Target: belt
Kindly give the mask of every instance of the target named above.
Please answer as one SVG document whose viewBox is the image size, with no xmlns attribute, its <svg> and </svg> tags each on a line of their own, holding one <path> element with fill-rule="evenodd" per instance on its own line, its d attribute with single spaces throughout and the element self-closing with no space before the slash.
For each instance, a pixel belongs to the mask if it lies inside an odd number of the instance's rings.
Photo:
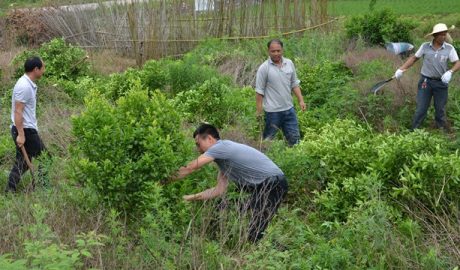
<svg viewBox="0 0 460 270">
<path fill-rule="evenodd" d="M 441 81 L 441 78 L 435 78 L 422 75 L 422 77 L 423 77 L 430 80 Z"/>
</svg>

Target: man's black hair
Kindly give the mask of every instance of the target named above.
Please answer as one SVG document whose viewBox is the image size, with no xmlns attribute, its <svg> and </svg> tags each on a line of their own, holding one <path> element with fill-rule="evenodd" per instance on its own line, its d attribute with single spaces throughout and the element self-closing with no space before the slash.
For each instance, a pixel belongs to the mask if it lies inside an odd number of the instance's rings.
<svg viewBox="0 0 460 270">
<path fill-rule="evenodd" d="M 36 68 L 41 69 L 43 65 L 43 63 L 39 56 L 34 56 L 27 59 L 24 64 L 24 69 L 26 73 L 31 72 Z"/>
<path fill-rule="evenodd" d="M 195 131 L 193 134 L 193 138 L 194 138 L 198 135 L 203 138 L 209 135 L 218 140 L 220 139 L 220 136 L 218 131 L 213 125 L 205 123 L 202 123 Z"/>
<path fill-rule="evenodd" d="M 267 48 L 270 48 L 270 45 L 273 43 L 278 43 L 283 49 L 283 42 L 279 39 L 274 39 L 270 40 L 267 44 Z"/>
</svg>

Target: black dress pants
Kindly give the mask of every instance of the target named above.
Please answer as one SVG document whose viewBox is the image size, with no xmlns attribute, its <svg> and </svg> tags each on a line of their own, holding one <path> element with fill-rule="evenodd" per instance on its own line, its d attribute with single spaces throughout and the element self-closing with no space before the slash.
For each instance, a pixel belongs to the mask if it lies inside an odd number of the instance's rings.
<svg viewBox="0 0 460 270">
<path fill-rule="evenodd" d="M 11 129 L 12 138 L 16 146 L 16 160 L 11 170 L 6 188 L 6 192 L 11 191 L 15 192 L 17 190 L 17 186 L 20 181 L 21 176 L 29 169 L 23 156 L 20 148 L 17 146 L 16 141 L 18 134 L 17 128 L 14 125 Z M 31 161 L 34 157 L 38 157 L 45 149 L 45 147 L 41 139 L 38 134 L 37 130 L 30 128 L 24 128 L 25 142 L 24 147 Z"/>
</svg>

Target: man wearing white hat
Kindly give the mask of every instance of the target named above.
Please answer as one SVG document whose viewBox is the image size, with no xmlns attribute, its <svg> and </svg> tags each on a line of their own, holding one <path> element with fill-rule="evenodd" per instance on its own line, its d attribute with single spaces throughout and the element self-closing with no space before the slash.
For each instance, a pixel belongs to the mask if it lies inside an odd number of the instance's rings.
<svg viewBox="0 0 460 270">
<path fill-rule="evenodd" d="M 453 73 L 460 69 L 460 63 L 458 55 L 454 47 L 445 41 L 451 39 L 448 33 L 449 30 L 445 24 L 440 23 L 435 25 L 432 32 L 426 35 L 433 37 L 432 41 L 423 43 L 415 54 L 406 61 L 395 73 L 395 78 L 400 79 L 405 71 L 411 67 L 416 61 L 423 57 L 423 63 L 421 71 L 421 78 L 418 83 L 418 90 L 416 100 L 417 105 L 412 124 L 412 129 L 419 128 L 426 116 L 432 97 L 434 98 L 435 116 L 436 124 L 438 128 L 445 128 L 446 123 L 445 108 L 448 97 L 448 85 L 452 77 Z M 456 64 L 448 71 L 447 60 Z"/>
</svg>

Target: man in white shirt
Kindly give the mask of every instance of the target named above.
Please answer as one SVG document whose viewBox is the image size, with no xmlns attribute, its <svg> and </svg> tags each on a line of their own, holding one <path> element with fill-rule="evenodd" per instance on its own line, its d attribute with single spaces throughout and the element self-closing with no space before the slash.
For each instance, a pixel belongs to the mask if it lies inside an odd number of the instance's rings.
<svg viewBox="0 0 460 270">
<path fill-rule="evenodd" d="M 39 57 L 31 57 L 25 61 L 24 66 L 25 73 L 17 82 L 14 87 L 12 97 L 12 104 L 11 121 L 12 119 L 11 131 L 13 139 L 16 145 L 16 160 L 10 173 L 6 188 L 6 192 L 16 192 L 21 176 L 28 168 L 20 148 L 24 147 L 30 159 L 39 156 L 45 148 L 41 139 L 38 134 L 38 129 L 36 115 L 36 101 L 37 85 L 34 83 L 41 78 L 45 71 L 45 65 Z"/>
</svg>

